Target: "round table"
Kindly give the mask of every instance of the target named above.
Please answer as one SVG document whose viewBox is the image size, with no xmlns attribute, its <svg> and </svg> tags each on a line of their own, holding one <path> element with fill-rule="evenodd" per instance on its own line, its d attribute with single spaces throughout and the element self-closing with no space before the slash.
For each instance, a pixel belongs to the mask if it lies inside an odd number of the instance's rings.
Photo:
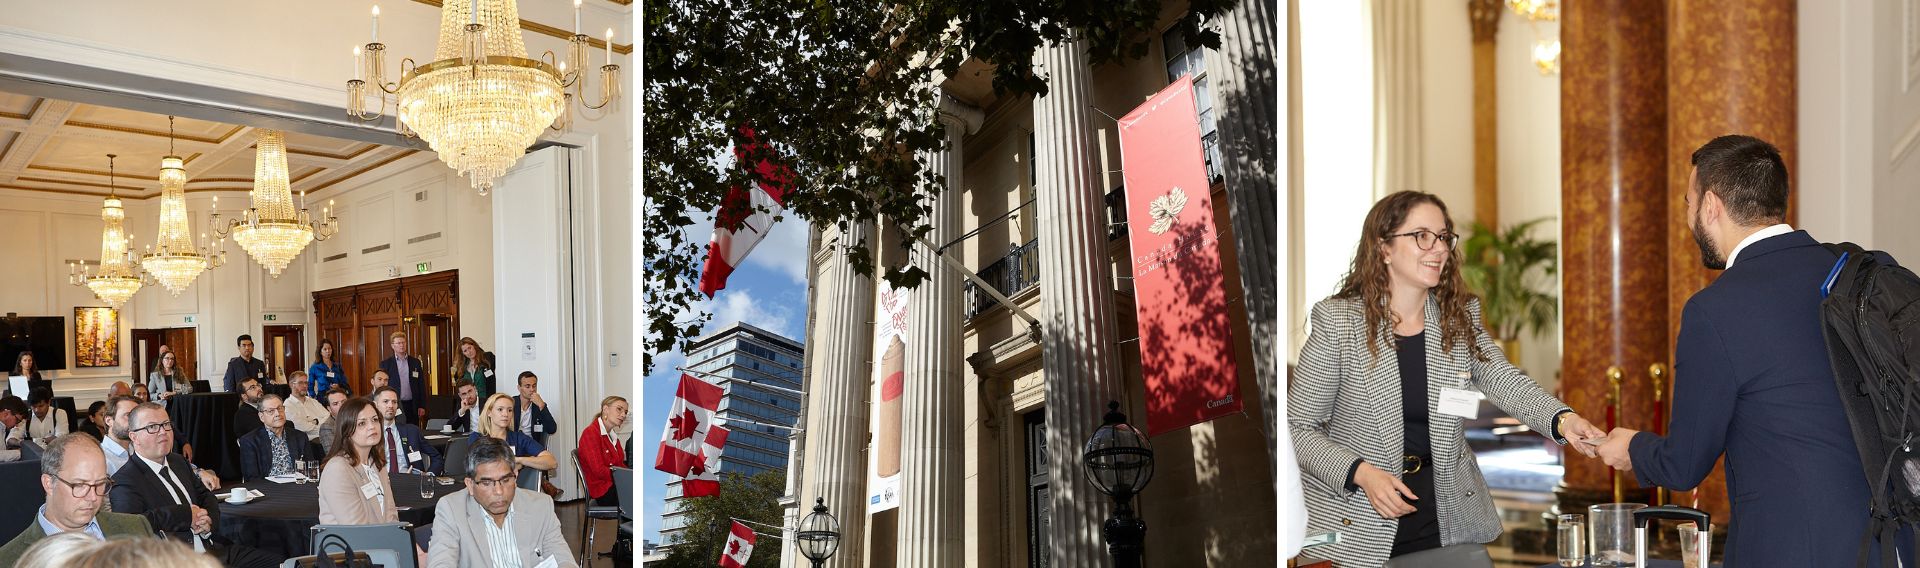
<svg viewBox="0 0 1920 568">
<path fill-rule="evenodd" d="M 262 480 L 244 484 L 224 485 L 216 493 L 224 497 L 233 487 L 243 487 L 263 492 L 264 497 L 239 505 L 221 501 L 218 534 L 236 543 L 280 554 L 289 558 L 311 554 L 311 528 L 319 523 L 318 483 L 278 483 Z M 420 477 L 416 475 L 393 475 L 391 481 L 400 520 L 419 527 L 433 523 L 434 508 L 440 498 L 465 487 L 459 484 L 436 485 L 434 498 L 424 499 L 419 496 Z"/>
<path fill-rule="evenodd" d="M 175 450 L 188 443 L 194 447 L 193 463 L 201 468 L 215 471 L 221 479 L 236 479 L 240 478 L 238 436 L 232 430 L 233 418 L 240 403 L 240 394 L 228 392 L 211 392 L 175 395 L 168 405 L 168 412 L 175 429 Z"/>
</svg>

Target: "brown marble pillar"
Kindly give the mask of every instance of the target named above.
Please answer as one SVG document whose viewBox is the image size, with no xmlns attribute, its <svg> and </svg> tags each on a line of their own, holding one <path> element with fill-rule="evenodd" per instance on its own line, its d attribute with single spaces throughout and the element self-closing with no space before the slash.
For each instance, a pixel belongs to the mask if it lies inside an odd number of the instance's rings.
<svg viewBox="0 0 1920 568">
<path fill-rule="evenodd" d="M 1495 231 L 1499 230 L 1497 115 L 1496 40 L 1499 22 L 1508 11 L 1501 0 L 1468 0 L 1468 5 L 1472 39 L 1474 180 L 1474 220 Z"/>
<path fill-rule="evenodd" d="M 1691 0 L 1672 0 L 1667 7 L 1668 40 L 1667 49 L 1668 213 L 1666 217 L 1668 279 L 1666 308 L 1672 337 L 1677 338 L 1684 303 L 1720 273 L 1703 267 L 1682 199 L 1688 185 L 1691 152 L 1712 139 L 1725 134 L 1744 134 L 1767 140 L 1779 148 L 1787 164 L 1796 164 L 1796 2 L 1792 0 L 1751 0 L 1732 10 L 1726 4 Z M 1723 468 L 1717 465 L 1714 473 L 1698 487 L 1701 507 L 1720 519 L 1729 518 Z M 1683 505 L 1690 502 L 1691 492 L 1680 492 L 1672 500 Z M 1686 381 L 1686 376 L 1676 374 L 1674 381 Z M 1790 208 L 1788 222 L 1794 218 Z"/>
<path fill-rule="evenodd" d="M 1561 390 L 1564 400 L 1582 415 L 1605 428 L 1609 366 L 1627 370 L 1617 425 L 1644 430 L 1651 426 L 1654 400 L 1644 371 L 1651 363 L 1667 361 L 1670 353 L 1666 309 L 1668 280 L 1666 215 L 1669 199 L 1665 4 L 1658 0 L 1598 0 L 1564 3 L 1562 88 L 1563 363 Z M 1569 453 L 1559 493 L 1563 512 L 1583 511 L 1588 503 L 1614 501 L 1611 469 L 1596 459 Z M 1644 501 L 1647 493 L 1628 491 L 1627 501 Z"/>
</svg>

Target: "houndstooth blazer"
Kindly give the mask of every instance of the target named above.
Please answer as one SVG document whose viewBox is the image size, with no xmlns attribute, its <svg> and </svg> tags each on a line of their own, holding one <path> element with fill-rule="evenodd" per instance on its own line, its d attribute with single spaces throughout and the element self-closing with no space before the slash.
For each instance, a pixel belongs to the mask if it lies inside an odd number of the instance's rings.
<svg viewBox="0 0 1920 568">
<path fill-rule="evenodd" d="M 1380 518 L 1362 490 L 1346 491 L 1347 474 L 1355 459 L 1364 459 L 1375 467 L 1398 475 L 1402 468 L 1404 443 L 1400 378 L 1395 351 L 1384 345 L 1373 355 L 1367 350 L 1363 305 L 1356 299 L 1327 299 L 1312 307 L 1309 336 L 1301 351 L 1288 396 L 1288 424 L 1303 474 L 1304 498 L 1309 511 L 1308 533 L 1339 532 L 1339 542 L 1312 550 L 1310 556 L 1329 559 L 1342 568 L 1380 566 L 1389 558 L 1398 520 Z M 1468 304 L 1475 341 L 1489 360 L 1473 361 L 1464 345 L 1443 351 L 1437 301 L 1429 294 L 1425 309 L 1429 423 L 1436 496 L 1419 495 L 1437 503 L 1442 545 L 1491 542 L 1503 531 L 1481 470 L 1465 441 L 1460 418 L 1438 412 L 1439 392 L 1446 387 L 1480 391 L 1496 405 L 1539 432 L 1551 432 L 1555 415 L 1569 408 L 1512 365 L 1486 332 L 1477 298 Z"/>
</svg>

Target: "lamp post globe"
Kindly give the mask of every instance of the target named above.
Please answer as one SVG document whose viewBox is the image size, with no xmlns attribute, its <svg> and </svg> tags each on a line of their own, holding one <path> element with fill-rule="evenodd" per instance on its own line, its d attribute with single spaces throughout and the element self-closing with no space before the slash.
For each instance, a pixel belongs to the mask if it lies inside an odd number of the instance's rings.
<svg viewBox="0 0 1920 568">
<path fill-rule="evenodd" d="M 1126 416 L 1118 411 L 1118 401 L 1110 401 L 1103 423 L 1087 441 L 1082 458 L 1089 478 L 1096 487 L 1115 501 L 1115 509 L 1103 526 L 1103 533 L 1116 566 L 1123 568 L 1140 567 L 1146 529 L 1145 521 L 1136 516 L 1131 506 L 1131 499 L 1140 493 L 1151 480 L 1154 469 L 1153 452 L 1144 434 L 1126 423 Z"/>
<path fill-rule="evenodd" d="M 800 552 L 817 568 L 837 552 L 841 536 L 839 522 L 835 516 L 829 513 L 823 498 L 816 498 L 816 504 L 811 513 L 800 522 L 796 535 Z"/>
</svg>

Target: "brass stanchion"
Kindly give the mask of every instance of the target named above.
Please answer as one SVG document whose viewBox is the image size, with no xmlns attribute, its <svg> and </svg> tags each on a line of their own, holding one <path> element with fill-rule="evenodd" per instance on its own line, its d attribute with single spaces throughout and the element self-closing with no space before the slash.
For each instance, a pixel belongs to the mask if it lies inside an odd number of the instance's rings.
<svg viewBox="0 0 1920 568">
<path fill-rule="evenodd" d="M 1665 436 L 1667 432 L 1669 417 L 1666 400 L 1664 394 L 1665 376 L 1668 368 L 1662 363 L 1657 362 L 1650 365 L 1649 374 L 1653 389 L 1654 411 L 1655 413 L 1653 427 L 1655 435 Z M 1668 504 L 1669 492 L 1665 487 L 1656 487 L 1655 494 L 1655 506 Z"/>
<path fill-rule="evenodd" d="M 1606 372 L 1610 387 L 1607 399 L 1608 414 L 1607 419 L 1609 432 L 1616 428 L 1621 418 L 1622 396 L 1622 383 L 1624 376 L 1624 370 L 1618 366 L 1611 366 Z M 1624 487 L 1618 470 L 1610 470 L 1609 474 L 1613 490 L 1614 502 L 1624 502 Z"/>
</svg>

